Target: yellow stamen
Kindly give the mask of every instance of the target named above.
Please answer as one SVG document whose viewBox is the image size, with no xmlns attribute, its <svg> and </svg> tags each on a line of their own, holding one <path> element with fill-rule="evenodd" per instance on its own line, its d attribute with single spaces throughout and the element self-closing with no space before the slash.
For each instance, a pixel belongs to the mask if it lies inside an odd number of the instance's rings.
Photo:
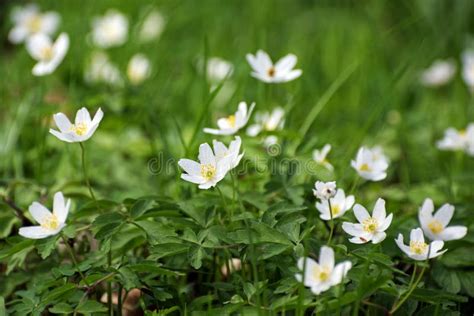
<svg viewBox="0 0 474 316">
<path fill-rule="evenodd" d="M 366 232 L 371 233 L 373 233 L 377 230 L 378 226 L 378 221 L 374 218 L 370 217 L 366 219 L 365 219 L 362 224 L 363 224 L 363 228 Z"/>
<path fill-rule="evenodd" d="M 58 228 L 59 226 L 58 220 L 56 216 L 53 213 L 51 216 L 44 220 L 40 227 L 42 227 L 48 230 L 54 230 Z"/>
<path fill-rule="evenodd" d="M 436 220 L 434 220 L 428 224 L 428 228 L 435 234 L 437 234 L 443 231 L 443 226 L 440 221 Z"/>
<path fill-rule="evenodd" d="M 206 165 L 201 165 L 201 176 L 207 180 L 208 180 L 212 179 L 215 175 L 216 171 L 216 169 L 213 165 L 209 164 L 204 164 Z"/>
<path fill-rule="evenodd" d="M 88 129 L 87 125 L 84 123 L 78 123 L 80 124 L 72 125 L 70 129 L 70 130 L 76 134 L 76 135 L 81 136 L 85 135 L 87 133 Z"/>
<path fill-rule="evenodd" d="M 425 253 L 428 247 L 428 246 L 426 243 L 417 241 L 410 241 L 410 251 L 413 253 L 420 255 Z"/>
<path fill-rule="evenodd" d="M 360 171 L 371 171 L 371 169 L 367 163 L 363 163 L 365 164 L 362 164 L 359 168 Z"/>
<path fill-rule="evenodd" d="M 316 266 L 313 270 L 313 275 L 315 279 L 322 281 L 327 281 L 330 277 L 330 271 L 328 268 L 324 267 Z"/>
<path fill-rule="evenodd" d="M 41 49 L 40 55 L 43 60 L 48 61 L 52 59 L 54 54 L 53 55 L 53 51 L 52 47 L 48 46 Z"/>
<path fill-rule="evenodd" d="M 39 32 L 41 29 L 42 21 L 41 16 L 37 15 L 34 15 L 34 16 L 28 19 L 26 23 L 28 29 L 33 33 Z"/>
<path fill-rule="evenodd" d="M 334 216 L 340 213 L 341 209 L 340 205 L 334 204 L 336 205 L 331 205 L 331 211 L 333 216 Z"/>
<path fill-rule="evenodd" d="M 226 118 L 227 122 L 231 127 L 235 127 L 236 121 L 235 115 L 230 115 L 230 116 Z"/>
</svg>

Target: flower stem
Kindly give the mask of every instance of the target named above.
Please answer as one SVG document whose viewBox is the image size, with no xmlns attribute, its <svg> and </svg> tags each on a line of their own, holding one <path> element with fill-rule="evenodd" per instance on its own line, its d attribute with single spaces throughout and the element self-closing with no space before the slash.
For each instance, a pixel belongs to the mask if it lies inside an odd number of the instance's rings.
<svg viewBox="0 0 474 316">
<path fill-rule="evenodd" d="M 330 199 L 327 199 L 328 203 L 330 216 L 330 233 L 328 238 L 327 245 L 330 245 L 331 243 L 332 238 L 334 230 L 334 224 L 332 208 Z"/>
<path fill-rule="evenodd" d="M 108 304 L 109 314 L 112 316 L 113 316 L 114 311 L 113 313 L 112 293 L 112 283 L 113 282 L 109 281 L 107 283 L 107 292 Z M 112 264 L 112 246 L 110 246 L 110 248 L 108 252 L 108 267 L 110 268 Z M 118 294 L 121 295 L 121 293 Z"/>
<path fill-rule="evenodd" d="M 87 169 L 85 161 L 85 148 L 81 141 L 79 144 L 81 148 L 81 155 L 82 167 L 85 181 L 89 191 L 92 198 L 96 203 L 97 205 L 97 200 L 93 191 L 92 187 L 91 187 L 87 171 Z"/>
<path fill-rule="evenodd" d="M 77 271 L 80 275 L 87 287 L 91 287 L 90 286 L 85 277 L 79 268 L 77 259 L 72 248 L 69 244 L 67 238 L 63 235 L 61 233 L 61 236 L 67 248 L 72 260 L 75 267 Z"/>
<path fill-rule="evenodd" d="M 424 266 L 421 271 L 418 277 L 409 289 L 406 295 L 400 300 L 399 300 L 397 304 L 396 302 L 390 311 L 390 315 L 394 314 L 403 304 L 410 296 L 421 280 L 423 276 L 426 269 L 426 266 Z M 413 273 L 415 274 L 416 270 L 415 268 Z"/>
</svg>

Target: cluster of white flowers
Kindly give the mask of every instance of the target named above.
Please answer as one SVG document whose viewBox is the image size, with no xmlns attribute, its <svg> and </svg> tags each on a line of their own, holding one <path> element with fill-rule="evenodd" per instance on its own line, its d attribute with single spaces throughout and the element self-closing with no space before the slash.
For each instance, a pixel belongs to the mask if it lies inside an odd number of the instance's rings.
<svg viewBox="0 0 474 316">
<path fill-rule="evenodd" d="M 9 40 L 15 44 L 25 43 L 27 50 L 31 57 L 37 61 L 32 70 L 33 75 L 38 76 L 42 76 L 50 74 L 54 72 L 64 59 L 69 48 L 69 36 L 65 33 L 61 33 L 54 42 L 51 36 L 57 31 L 60 21 L 60 16 L 55 12 L 41 12 L 36 4 L 30 4 L 23 7 L 17 7 L 12 11 L 11 18 L 14 25 L 9 34 Z"/>
<path fill-rule="evenodd" d="M 457 130 L 454 128 L 448 128 L 445 132 L 443 138 L 437 142 L 437 146 L 439 150 L 456 151 L 465 151 L 469 156 L 474 156 L 474 123 L 470 123 L 465 129 L 461 130 Z"/>
</svg>

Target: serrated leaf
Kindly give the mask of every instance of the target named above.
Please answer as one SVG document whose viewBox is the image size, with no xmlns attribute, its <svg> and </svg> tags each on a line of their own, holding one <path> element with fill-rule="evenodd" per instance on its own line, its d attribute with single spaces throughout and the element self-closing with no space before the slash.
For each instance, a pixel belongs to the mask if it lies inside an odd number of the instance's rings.
<svg viewBox="0 0 474 316">
<path fill-rule="evenodd" d="M 135 218 L 136 218 L 144 214 L 152 203 L 152 201 L 148 199 L 141 199 L 137 201 L 136 201 L 131 208 L 130 212 L 132 217 Z"/>
<path fill-rule="evenodd" d="M 76 307 L 76 311 L 80 313 L 94 313 L 105 312 L 108 310 L 107 307 L 96 301 L 88 300 L 81 303 L 81 304 Z"/>
<path fill-rule="evenodd" d="M 50 312 L 56 314 L 71 314 L 74 310 L 69 304 L 65 303 L 59 303 L 48 309 L 49 311 Z"/>
</svg>

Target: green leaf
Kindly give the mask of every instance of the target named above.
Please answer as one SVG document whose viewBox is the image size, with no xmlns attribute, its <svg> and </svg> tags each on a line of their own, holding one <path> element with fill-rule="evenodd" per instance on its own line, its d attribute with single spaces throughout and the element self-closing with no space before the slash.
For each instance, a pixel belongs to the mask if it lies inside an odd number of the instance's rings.
<svg viewBox="0 0 474 316">
<path fill-rule="evenodd" d="M 460 247 L 448 252 L 442 257 L 441 261 L 445 266 L 452 267 L 470 267 L 474 266 L 474 247 Z"/>
<path fill-rule="evenodd" d="M 129 266 L 127 267 L 136 272 L 143 272 L 147 273 L 151 275 L 158 275 L 175 276 L 179 276 L 184 274 L 167 269 L 159 267 L 157 263 L 151 262 L 143 262 L 145 263 L 140 263 L 128 265 Z"/>
<path fill-rule="evenodd" d="M 119 271 L 119 277 L 121 280 L 123 285 L 126 290 L 130 290 L 134 288 L 140 287 L 141 285 L 140 279 L 136 273 L 126 266 L 122 266 L 118 271 Z"/>
<path fill-rule="evenodd" d="M 246 282 L 245 284 L 244 282 L 243 288 L 244 292 L 247 297 L 247 299 L 249 302 L 254 294 L 255 294 L 256 290 L 252 283 Z"/>
<path fill-rule="evenodd" d="M 80 313 L 94 313 L 105 312 L 108 310 L 107 307 L 96 301 L 88 300 L 81 303 L 81 304 L 76 307 L 76 311 Z"/>
<path fill-rule="evenodd" d="M 6 316 L 6 312 L 5 303 L 4 297 L 0 296 L 0 316 Z"/>
<path fill-rule="evenodd" d="M 445 268 L 442 264 L 436 263 L 432 270 L 431 275 L 436 282 L 446 291 L 450 293 L 457 294 L 461 289 L 461 282 L 458 277 L 455 270 Z"/>
<path fill-rule="evenodd" d="M 40 239 L 36 241 L 35 245 L 42 259 L 46 259 L 56 248 L 57 241 L 59 237 L 58 235 L 47 238 L 41 239 Z"/>
<path fill-rule="evenodd" d="M 204 251 L 202 247 L 197 245 L 189 248 L 188 257 L 193 268 L 198 269 L 202 266 L 202 259 L 204 255 Z"/>
<path fill-rule="evenodd" d="M 69 304 L 65 303 L 59 303 L 48 309 L 49 311 L 50 312 L 56 314 L 70 314 L 74 311 L 72 307 Z"/>
<path fill-rule="evenodd" d="M 152 203 L 154 201 L 152 201 L 148 199 L 140 199 L 134 203 L 130 211 L 132 217 L 135 218 L 136 218 L 144 214 Z"/>
<path fill-rule="evenodd" d="M 75 285 L 71 283 L 67 283 L 63 285 L 48 292 L 44 298 L 43 296 L 42 303 L 47 304 L 49 304 L 55 300 L 65 296 L 69 294 L 72 291 L 76 289 Z"/>
</svg>

